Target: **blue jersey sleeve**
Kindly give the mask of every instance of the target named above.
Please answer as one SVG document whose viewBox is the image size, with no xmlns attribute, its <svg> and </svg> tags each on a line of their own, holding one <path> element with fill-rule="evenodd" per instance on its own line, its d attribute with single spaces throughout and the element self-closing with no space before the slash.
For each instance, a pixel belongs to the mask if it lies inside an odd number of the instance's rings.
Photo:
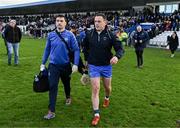
<svg viewBox="0 0 180 128">
<path fill-rule="evenodd" d="M 51 47 L 50 40 L 50 36 L 48 36 L 46 43 L 46 45 L 43 56 L 42 60 L 42 64 L 46 64 L 47 61 L 50 53 Z"/>
<path fill-rule="evenodd" d="M 71 43 L 71 49 L 73 50 L 74 54 L 74 64 L 77 65 L 79 64 L 80 53 L 80 49 L 79 48 L 78 43 L 74 35 L 72 33 L 70 41 Z"/>
</svg>

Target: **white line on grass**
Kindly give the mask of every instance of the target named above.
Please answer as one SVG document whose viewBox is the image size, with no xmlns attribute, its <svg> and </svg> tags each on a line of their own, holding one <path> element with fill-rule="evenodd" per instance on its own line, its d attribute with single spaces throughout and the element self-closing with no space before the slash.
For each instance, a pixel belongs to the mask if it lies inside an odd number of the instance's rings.
<svg viewBox="0 0 180 128">
<path fill-rule="evenodd" d="M 19 60 L 25 60 L 39 58 L 36 56 L 32 57 L 19 57 Z M 4 61 L 8 59 L 0 59 L 0 61 Z"/>
</svg>

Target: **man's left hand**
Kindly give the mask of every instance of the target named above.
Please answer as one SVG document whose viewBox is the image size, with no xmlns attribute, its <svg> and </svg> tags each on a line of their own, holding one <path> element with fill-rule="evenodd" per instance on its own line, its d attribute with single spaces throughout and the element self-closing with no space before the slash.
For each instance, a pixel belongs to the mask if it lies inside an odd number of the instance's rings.
<svg viewBox="0 0 180 128">
<path fill-rule="evenodd" d="M 118 60 L 118 59 L 115 55 L 110 61 L 111 64 L 114 65 L 112 64 L 117 64 Z"/>
<path fill-rule="evenodd" d="M 78 70 L 78 66 L 77 65 L 73 65 L 72 68 L 72 73 L 79 71 Z"/>
</svg>

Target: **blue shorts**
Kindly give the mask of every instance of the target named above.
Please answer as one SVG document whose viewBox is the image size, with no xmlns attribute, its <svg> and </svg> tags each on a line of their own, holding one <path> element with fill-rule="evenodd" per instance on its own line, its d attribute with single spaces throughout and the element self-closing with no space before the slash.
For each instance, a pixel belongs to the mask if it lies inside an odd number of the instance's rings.
<svg viewBox="0 0 180 128">
<path fill-rule="evenodd" d="M 112 66 L 111 65 L 103 66 L 97 66 L 89 64 L 88 66 L 89 68 L 89 72 L 90 78 L 99 77 L 109 78 L 112 77 Z"/>
</svg>

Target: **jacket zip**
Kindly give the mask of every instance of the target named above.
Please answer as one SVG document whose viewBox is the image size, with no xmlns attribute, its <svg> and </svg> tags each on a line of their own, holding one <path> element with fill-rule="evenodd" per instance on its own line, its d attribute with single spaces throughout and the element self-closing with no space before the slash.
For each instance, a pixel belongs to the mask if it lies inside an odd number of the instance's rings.
<svg viewBox="0 0 180 128">
<path fill-rule="evenodd" d="M 100 42 L 100 34 L 98 34 L 98 42 Z"/>
</svg>

